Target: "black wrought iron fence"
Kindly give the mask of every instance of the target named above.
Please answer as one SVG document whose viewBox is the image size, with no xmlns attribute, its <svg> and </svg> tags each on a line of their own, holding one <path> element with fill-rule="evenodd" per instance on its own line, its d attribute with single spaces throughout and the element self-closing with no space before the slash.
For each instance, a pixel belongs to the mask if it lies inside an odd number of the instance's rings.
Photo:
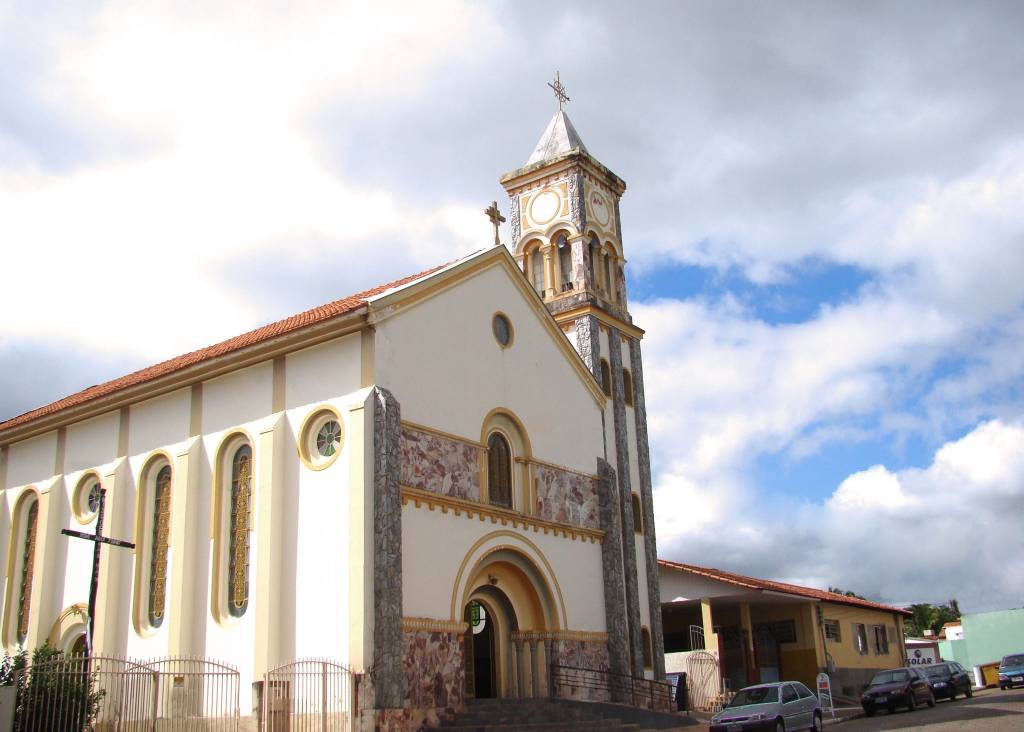
<svg viewBox="0 0 1024 732">
<path fill-rule="evenodd" d="M 653 680 L 609 671 L 553 664 L 551 668 L 550 685 L 552 695 L 559 698 L 618 703 L 659 712 L 671 713 L 674 709 L 673 690 L 669 682 Z"/>
</svg>

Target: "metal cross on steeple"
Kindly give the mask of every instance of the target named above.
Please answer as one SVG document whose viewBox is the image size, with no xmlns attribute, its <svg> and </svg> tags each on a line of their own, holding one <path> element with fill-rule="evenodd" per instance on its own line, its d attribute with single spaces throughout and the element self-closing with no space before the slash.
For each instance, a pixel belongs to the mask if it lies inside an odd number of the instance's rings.
<svg viewBox="0 0 1024 732">
<path fill-rule="evenodd" d="M 571 101 L 571 100 L 566 93 L 565 87 L 561 84 L 560 79 L 559 72 L 556 70 L 556 77 L 553 83 L 549 81 L 548 86 L 551 87 L 555 94 L 559 104 L 559 110 L 561 111 L 565 102 Z"/>
<path fill-rule="evenodd" d="M 490 220 L 494 228 L 495 236 L 495 246 L 500 245 L 499 234 L 499 224 L 505 222 L 506 218 L 501 215 L 497 205 L 496 201 L 493 201 L 490 207 L 484 210 L 484 212 Z"/>
</svg>

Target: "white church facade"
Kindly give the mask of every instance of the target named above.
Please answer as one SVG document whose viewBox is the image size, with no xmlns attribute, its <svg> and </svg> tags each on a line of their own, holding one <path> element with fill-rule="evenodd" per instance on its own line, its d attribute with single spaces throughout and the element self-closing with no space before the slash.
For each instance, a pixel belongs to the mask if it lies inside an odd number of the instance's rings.
<svg viewBox="0 0 1024 732">
<path fill-rule="evenodd" d="M 8 653 L 49 643 L 68 651 L 84 647 L 94 547 L 61 531 L 95 532 L 102 488 L 105 535 L 131 541 L 135 548 L 103 547 L 90 652 L 96 656 L 217 658 L 238 666 L 243 717 L 256 704 L 254 687 L 268 670 L 302 657 L 331 658 L 363 675 L 359 699 L 368 728 L 412 729 L 476 698 L 545 696 L 554 665 L 653 679 L 665 677 L 639 327 L 628 316 L 619 205 L 626 184 L 589 154 L 565 114 L 559 110 L 526 166 L 501 178 L 510 198 L 511 247 L 494 246 L 441 267 L 354 295 L 75 394 L 0 424 L 0 607 L 0 641 Z"/>
</svg>

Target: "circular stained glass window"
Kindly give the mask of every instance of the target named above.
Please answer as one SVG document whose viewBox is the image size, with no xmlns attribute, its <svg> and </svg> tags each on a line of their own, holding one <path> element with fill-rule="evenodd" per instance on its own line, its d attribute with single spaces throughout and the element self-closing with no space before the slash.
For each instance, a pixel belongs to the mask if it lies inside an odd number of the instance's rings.
<svg viewBox="0 0 1024 732">
<path fill-rule="evenodd" d="M 98 482 L 93 484 L 87 498 L 87 505 L 90 513 L 94 513 L 98 511 L 100 502 L 100 486 Z"/>
<path fill-rule="evenodd" d="M 340 425 L 337 421 L 332 419 L 325 422 L 320 426 L 316 436 L 316 445 L 317 451 L 321 457 L 328 458 L 334 456 L 340 447 L 341 437 L 341 429 Z"/>
<path fill-rule="evenodd" d="M 345 433 L 344 425 L 337 412 L 329 408 L 321 408 L 310 415 L 303 423 L 298 444 L 300 458 L 307 467 L 316 470 L 322 470 L 332 464 L 339 456 L 344 445 Z"/>
<path fill-rule="evenodd" d="M 493 316 L 492 325 L 493 333 L 495 338 L 502 347 L 506 347 L 510 346 L 513 338 L 513 332 L 511 324 L 506 315 L 498 313 Z"/>
</svg>

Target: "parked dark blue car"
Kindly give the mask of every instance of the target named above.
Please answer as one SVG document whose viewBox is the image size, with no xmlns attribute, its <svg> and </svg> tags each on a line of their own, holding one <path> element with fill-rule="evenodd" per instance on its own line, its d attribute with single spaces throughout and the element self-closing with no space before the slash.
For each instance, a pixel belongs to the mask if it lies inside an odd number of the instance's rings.
<svg viewBox="0 0 1024 732">
<path fill-rule="evenodd" d="M 1024 686 L 1024 654 L 1011 654 L 1003 657 L 1000 663 L 998 675 L 1000 689 L 1004 689 L 1011 688 L 1016 685 Z"/>
</svg>

